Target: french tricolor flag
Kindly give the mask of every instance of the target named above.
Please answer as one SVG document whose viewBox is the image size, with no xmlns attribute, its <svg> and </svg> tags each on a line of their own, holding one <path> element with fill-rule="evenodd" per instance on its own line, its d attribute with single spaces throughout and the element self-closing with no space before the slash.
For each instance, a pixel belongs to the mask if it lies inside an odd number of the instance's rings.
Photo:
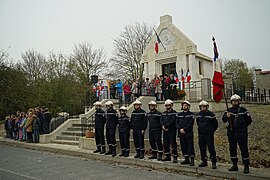
<svg viewBox="0 0 270 180">
<path fill-rule="evenodd" d="M 182 68 L 181 69 L 181 81 L 179 81 L 179 86 L 180 90 L 184 90 L 185 88 L 185 81 L 184 72 Z"/>
<path fill-rule="evenodd" d="M 191 80 L 191 75 L 189 69 L 188 69 L 186 73 L 187 82 L 189 83 Z"/>
<path fill-rule="evenodd" d="M 223 79 L 221 69 L 221 63 L 219 59 L 218 58 L 219 54 L 218 53 L 217 45 L 216 44 L 214 36 L 212 39 L 214 47 L 213 49 L 214 51 L 214 73 L 212 82 L 213 86 L 213 93 L 214 99 L 217 103 L 220 102 L 223 97 L 224 82 Z"/>
</svg>

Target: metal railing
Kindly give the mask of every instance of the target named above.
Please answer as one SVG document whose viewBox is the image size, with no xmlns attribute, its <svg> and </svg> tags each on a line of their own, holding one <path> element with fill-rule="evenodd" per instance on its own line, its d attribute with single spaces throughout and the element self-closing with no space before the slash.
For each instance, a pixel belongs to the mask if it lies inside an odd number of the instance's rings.
<svg viewBox="0 0 270 180">
<path fill-rule="evenodd" d="M 49 133 L 53 132 L 55 129 L 56 129 L 67 120 L 71 118 L 79 118 L 79 116 L 77 115 L 73 116 L 63 116 L 53 117 L 50 123 L 49 128 Z"/>
</svg>

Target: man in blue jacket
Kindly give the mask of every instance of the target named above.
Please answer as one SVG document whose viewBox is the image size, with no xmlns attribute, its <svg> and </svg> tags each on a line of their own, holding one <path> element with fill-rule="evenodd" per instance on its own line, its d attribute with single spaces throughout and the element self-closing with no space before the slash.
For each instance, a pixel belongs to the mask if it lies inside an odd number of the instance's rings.
<svg viewBox="0 0 270 180">
<path fill-rule="evenodd" d="M 117 96 L 119 100 L 119 106 L 122 106 L 122 99 L 123 89 L 123 85 L 120 79 L 118 79 L 118 81 L 116 85 L 115 85 L 117 93 Z"/>
<path fill-rule="evenodd" d="M 190 166 L 194 166 L 194 159 L 195 155 L 194 146 L 194 135 L 193 131 L 194 119 L 194 112 L 193 114 L 190 110 L 190 106 L 191 106 L 189 101 L 183 101 L 182 104 L 182 112 L 179 112 L 176 117 L 176 127 L 178 131 L 178 137 L 180 138 L 180 142 L 182 153 L 185 159 L 180 163 L 183 164 L 190 164 Z"/>
<path fill-rule="evenodd" d="M 161 160 L 164 161 L 171 161 L 170 145 L 172 145 L 172 151 L 173 159 L 173 163 L 177 163 L 178 162 L 177 158 L 178 156 L 177 152 L 176 133 L 176 126 L 175 122 L 176 120 L 176 116 L 177 112 L 173 109 L 173 101 L 172 101 L 169 99 L 168 98 L 165 102 L 165 106 L 166 110 L 167 111 L 163 112 L 161 119 L 161 123 L 163 131 L 163 141 L 165 153 L 165 157 Z"/>
<path fill-rule="evenodd" d="M 239 145 L 241 152 L 243 162 L 244 166 L 244 170 L 243 173 L 249 173 L 249 168 L 250 160 L 249 162 L 248 141 L 248 127 L 252 122 L 251 116 L 246 108 L 240 106 L 240 101 L 241 99 L 239 95 L 236 94 L 231 97 L 231 101 L 232 107 L 227 110 L 224 114 L 222 118 L 222 119 L 224 123 L 228 123 L 227 130 L 227 134 L 229 142 L 231 160 L 233 164 L 233 166 L 227 170 L 232 171 L 238 171 L 238 167 L 237 165 L 238 161 L 237 152 L 237 144 Z"/>
<path fill-rule="evenodd" d="M 208 110 L 209 106 L 208 102 L 207 102 L 203 100 L 199 104 L 200 111 L 197 116 L 196 118 L 197 126 L 198 124 L 199 145 L 201 157 L 201 161 L 202 161 L 199 165 L 199 167 L 204 167 L 208 165 L 207 162 L 207 154 L 206 149 L 208 148 L 210 154 L 210 158 L 212 163 L 212 169 L 216 169 L 217 168 L 216 163 L 217 161 L 215 148 L 214 143 L 214 132 L 217 130 L 218 126 L 218 122 L 216 118 L 214 113 Z"/>
</svg>

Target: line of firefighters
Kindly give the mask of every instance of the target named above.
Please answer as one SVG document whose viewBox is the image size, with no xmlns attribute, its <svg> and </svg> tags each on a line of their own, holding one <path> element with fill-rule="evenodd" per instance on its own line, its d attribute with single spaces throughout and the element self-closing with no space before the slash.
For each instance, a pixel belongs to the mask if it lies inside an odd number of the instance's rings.
<svg viewBox="0 0 270 180">
<path fill-rule="evenodd" d="M 218 122 L 213 112 L 209 111 L 209 103 L 203 100 L 199 104 L 200 111 L 196 117 L 190 110 L 191 103 L 187 101 L 182 101 L 182 111 L 177 113 L 173 108 L 173 101 L 168 99 L 165 102 L 166 111 L 162 113 L 157 110 L 157 103 L 154 101 L 149 102 L 149 111 L 147 114 L 141 107 L 141 102 L 137 100 L 134 103 L 134 110 L 131 115 L 131 117 L 127 116 L 127 108 L 123 106 L 119 109 L 120 114 L 119 117 L 117 112 L 113 107 L 113 102 L 109 101 L 106 102 L 106 112 L 102 110 L 102 105 L 100 101 L 94 104 L 96 109 L 95 118 L 95 137 L 97 148 L 94 153 L 116 156 L 116 139 L 115 137 L 117 124 L 119 127 L 119 137 L 122 153 L 118 156 L 128 157 L 130 150 L 130 133 L 132 133 L 136 152 L 135 158 L 144 159 L 145 152 L 144 135 L 149 122 L 149 138 L 151 149 L 151 155 L 148 159 L 156 159 L 159 161 L 171 161 L 171 154 L 173 158 L 173 163 L 178 163 L 178 158 L 176 136 L 178 135 L 180 141 L 181 149 L 184 159 L 180 164 L 188 164 L 193 167 L 195 154 L 194 147 L 194 138 L 193 127 L 195 119 L 198 126 L 198 141 L 200 150 L 201 160 L 199 167 L 204 167 L 208 166 L 207 159 L 207 148 L 208 148 L 212 165 L 212 169 L 216 169 L 217 158 L 214 143 L 214 133 L 218 127 Z M 222 118 L 223 122 L 228 124 L 227 129 L 227 133 L 230 149 L 230 154 L 233 165 L 228 171 L 238 171 L 237 144 L 239 145 L 244 166 L 244 173 L 249 173 L 248 133 L 248 127 L 252 121 L 249 112 L 245 108 L 240 106 L 241 97 L 235 94 L 231 98 L 232 107 L 225 112 Z M 105 147 L 104 126 L 106 123 L 106 138 L 109 149 L 106 153 Z"/>
</svg>

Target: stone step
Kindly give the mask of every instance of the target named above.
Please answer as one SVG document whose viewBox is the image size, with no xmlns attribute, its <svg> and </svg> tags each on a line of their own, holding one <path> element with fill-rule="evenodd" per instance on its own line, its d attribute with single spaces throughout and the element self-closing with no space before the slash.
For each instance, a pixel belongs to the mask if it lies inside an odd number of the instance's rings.
<svg viewBox="0 0 270 180">
<path fill-rule="evenodd" d="M 79 138 L 82 136 L 78 136 L 66 135 L 60 135 L 56 137 L 56 140 L 63 140 L 74 141 L 78 141 L 79 143 Z"/>
<path fill-rule="evenodd" d="M 73 141 L 65 140 L 61 140 L 57 139 L 59 140 L 52 140 L 51 143 L 59 144 L 63 144 L 70 145 L 79 146 L 79 141 Z"/>
<path fill-rule="evenodd" d="M 71 127 L 66 129 L 68 130 L 66 131 L 83 131 L 81 130 L 86 128 L 79 127 Z"/>
<path fill-rule="evenodd" d="M 67 132 L 62 132 L 62 135 L 77 136 L 81 136 L 86 134 L 84 133 L 83 133 L 80 131 L 65 131 Z"/>
<path fill-rule="evenodd" d="M 72 127 L 88 127 L 90 125 L 88 124 L 73 124 Z M 94 123 L 93 122 L 93 124 L 94 124 Z"/>
</svg>

